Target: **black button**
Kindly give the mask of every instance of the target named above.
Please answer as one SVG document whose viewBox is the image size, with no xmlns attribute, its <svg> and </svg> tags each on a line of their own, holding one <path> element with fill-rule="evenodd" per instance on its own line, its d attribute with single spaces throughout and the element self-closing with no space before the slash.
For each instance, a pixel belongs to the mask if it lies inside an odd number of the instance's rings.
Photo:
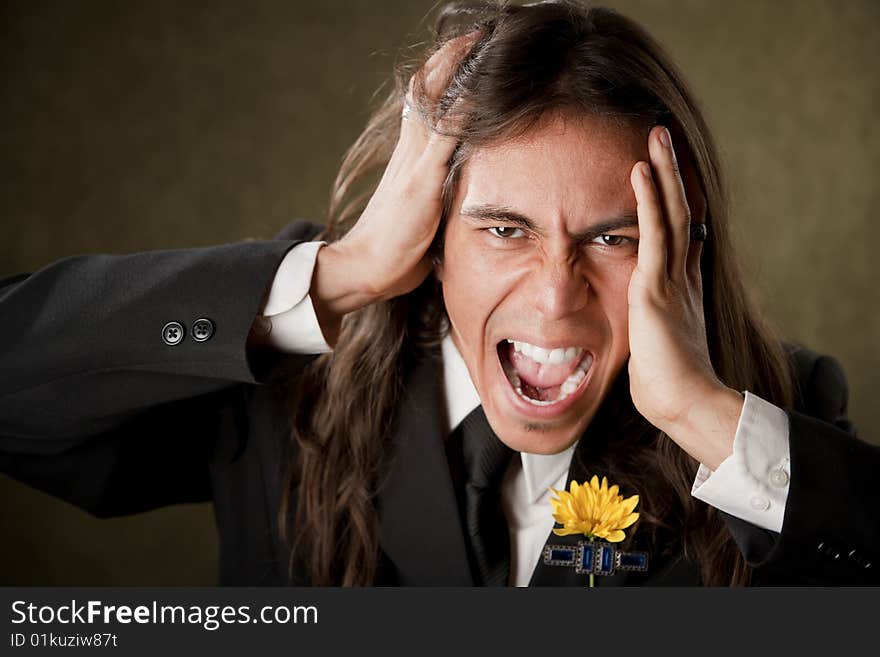
<svg viewBox="0 0 880 657">
<path fill-rule="evenodd" d="M 193 339 L 197 342 L 204 342 L 211 338 L 214 332 L 214 325 L 212 321 L 206 318 L 200 318 L 195 321 L 193 325 L 192 334 Z"/>
<path fill-rule="evenodd" d="M 182 341 L 184 337 L 185 330 L 182 324 L 173 320 L 165 325 L 162 330 L 162 338 L 165 343 L 170 346 L 174 346 Z"/>
<path fill-rule="evenodd" d="M 841 555 L 841 552 L 839 548 L 833 544 L 823 541 L 818 544 L 817 550 L 826 557 L 830 559 L 835 560 L 839 559 Z"/>
<path fill-rule="evenodd" d="M 852 561 L 860 567 L 864 569 L 869 569 L 872 565 L 870 560 L 860 553 L 854 549 L 849 552 L 848 557 Z"/>
</svg>

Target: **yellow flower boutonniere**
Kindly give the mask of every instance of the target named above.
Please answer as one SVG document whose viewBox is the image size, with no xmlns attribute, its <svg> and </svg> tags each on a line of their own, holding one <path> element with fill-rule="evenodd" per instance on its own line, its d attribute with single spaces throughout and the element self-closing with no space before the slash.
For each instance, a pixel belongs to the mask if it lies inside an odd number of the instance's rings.
<svg viewBox="0 0 880 657">
<path fill-rule="evenodd" d="M 575 481 L 570 482 L 570 492 L 549 489 L 559 498 L 551 498 L 554 519 L 564 527 L 552 529 L 554 533 L 559 536 L 582 534 L 591 539 L 600 538 L 613 543 L 622 541 L 625 537 L 624 530 L 633 524 L 640 515 L 633 512 L 639 500 L 638 494 L 625 499 L 618 494 L 619 488 L 616 484 L 609 488 L 607 478 L 603 477 L 600 485 L 598 477 L 594 475 L 589 483 L 582 485 Z"/>
<path fill-rule="evenodd" d="M 545 562 L 549 565 L 574 566 L 579 574 L 589 574 L 589 587 L 594 586 L 594 574 L 608 575 L 617 570 L 638 570 L 643 571 L 647 569 L 647 554 L 623 552 L 611 544 L 622 542 L 626 535 L 624 531 L 638 520 L 639 516 L 634 510 L 639 501 L 639 495 L 634 495 L 624 499 L 617 485 L 608 486 L 607 478 L 603 477 L 601 481 L 594 475 L 590 481 L 581 485 L 576 481 L 572 481 L 568 492 L 549 489 L 556 496 L 550 499 L 555 520 L 561 527 L 553 528 L 553 533 L 559 536 L 582 534 L 589 540 L 579 542 L 576 548 L 553 544 L 545 548 Z"/>
</svg>

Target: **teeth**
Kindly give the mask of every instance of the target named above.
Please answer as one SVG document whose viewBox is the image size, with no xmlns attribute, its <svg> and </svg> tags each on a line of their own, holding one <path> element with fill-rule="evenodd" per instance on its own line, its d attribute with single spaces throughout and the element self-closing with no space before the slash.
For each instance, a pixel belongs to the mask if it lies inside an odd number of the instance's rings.
<svg viewBox="0 0 880 657">
<path fill-rule="evenodd" d="M 565 360 L 567 349 L 557 348 L 551 351 L 548 356 L 547 362 L 552 365 L 557 365 L 562 363 Z"/>
<path fill-rule="evenodd" d="M 535 361 L 539 363 L 547 363 L 549 358 L 550 350 L 545 349 L 541 347 L 532 346 L 531 358 Z"/>
<path fill-rule="evenodd" d="M 558 365 L 581 357 L 583 353 L 583 349 L 579 347 L 557 348 L 549 349 L 533 345 L 529 343 L 507 339 L 507 342 L 513 344 L 515 352 L 521 353 L 538 363 L 543 364 Z"/>
<path fill-rule="evenodd" d="M 587 354 L 583 359 L 578 365 L 575 372 L 572 376 L 580 372 L 582 378 L 592 365 L 593 359 L 592 354 Z"/>
</svg>

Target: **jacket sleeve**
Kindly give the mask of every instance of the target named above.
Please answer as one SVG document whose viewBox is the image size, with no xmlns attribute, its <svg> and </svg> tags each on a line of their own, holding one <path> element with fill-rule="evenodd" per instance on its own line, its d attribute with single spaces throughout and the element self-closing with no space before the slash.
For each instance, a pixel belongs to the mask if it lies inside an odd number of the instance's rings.
<svg viewBox="0 0 880 657">
<path fill-rule="evenodd" d="M 782 529 L 779 534 L 759 529 L 742 520 L 723 514 L 734 538 L 753 569 L 756 583 L 828 585 L 880 584 L 880 563 L 877 556 L 880 545 L 880 491 L 872 482 L 880 468 L 880 447 L 860 440 L 853 424 L 847 416 L 848 388 L 843 369 L 833 357 L 813 354 L 808 367 L 801 368 L 799 396 L 801 400 L 798 410 L 788 409 L 791 480 Z"/>
<path fill-rule="evenodd" d="M 314 235 L 316 227 L 301 221 L 290 225 L 276 240 L 252 241 L 206 248 L 159 251 L 127 255 L 94 255 L 65 258 L 36 272 L 0 281 L 0 398 L 0 471 L 100 516 L 132 513 L 172 503 L 210 499 L 208 468 L 210 451 L 220 432 L 237 432 L 244 424 L 249 384 L 260 383 L 268 370 L 268 360 L 247 352 L 247 336 L 280 261 L 295 244 Z M 171 321 L 183 325 L 183 339 L 175 345 L 163 341 L 163 327 Z M 209 319 L 214 331 L 206 341 L 193 340 L 192 328 L 197 319 Z"/>
</svg>

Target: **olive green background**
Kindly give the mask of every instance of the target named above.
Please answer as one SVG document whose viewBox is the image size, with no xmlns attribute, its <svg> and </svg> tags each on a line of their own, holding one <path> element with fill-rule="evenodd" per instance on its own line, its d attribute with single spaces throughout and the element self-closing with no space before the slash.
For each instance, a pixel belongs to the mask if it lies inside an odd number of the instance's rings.
<svg viewBox="0 0 880 657">
<path fill-rule="evenodd" d="M 322 218 L 330 185 L 342 154 L 365 123 L 374 90 L 387 78 L 402 46 L 425 40 L 432 2 L 65 2 L 5 1 L 1 8 L 2 54 L 0 121 L 1 276 L 35 269 L 66 255 L 200 246 L 271 235 L 293 217 Z M 735 227 L 748 278 L 762 306 L 784 335 L 840 359 L 851 382 L 851 414 L 865 438 L 880 443 L 880 406 L 874 397 L 880 378 L 880 296 L 874 286 L 878 279 L 880 134 L 876 120 L 880 89 L 880 4 L 873 0 L 748 2 L 624 0 L 606 3 L 639 20 L 666 45 L 691 81 L 721 144 L 735 200 Z M 0 476 L 0 584 L 213 584 L 216 580 L 217 548 L 210 505 L 181 506 L 121 519 L 100 521 Z"/>
</svg>

